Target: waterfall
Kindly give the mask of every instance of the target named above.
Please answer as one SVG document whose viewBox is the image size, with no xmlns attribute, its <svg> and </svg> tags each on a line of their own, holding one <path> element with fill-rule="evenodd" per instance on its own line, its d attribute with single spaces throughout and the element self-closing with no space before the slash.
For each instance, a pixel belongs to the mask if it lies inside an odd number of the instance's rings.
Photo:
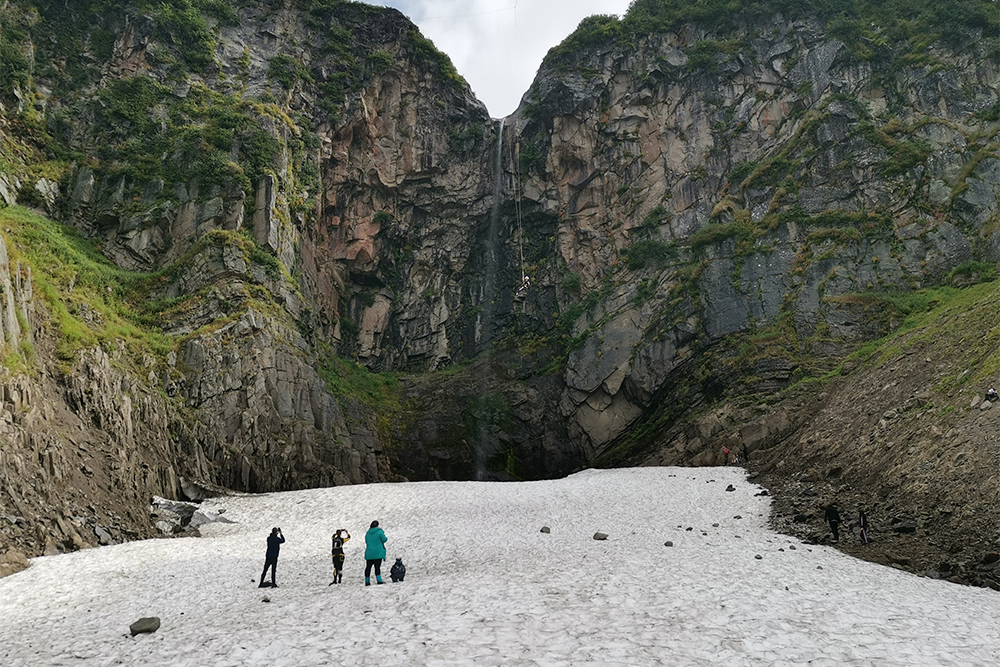
<svg viewBox="0 0 1000 667">
<path fill-rule="evenodd" d="M 480 341 L 486 348 L 494 340 L 497 310 L 504 301 L 499 296 L 498 281 L 503 249 L 502 245 L 500 213 L 503 185 L 503 137 L 504 119 L 499 120 L 493 178 L 493 197 L 485 242 L 485 262 L 481 301 L 482 309 L 482 335 Z M 498 436 L 489 416 L 491 412 L 484 405 L 485 397 L 478 397 L 470 408 L 475 432 L 470 434 L 476 481 L 488 479 L 487 461 L 497 450 Z"/>
<path fill-rule="evenodd" d="M 497 282 L 501 250 L 500 227 L 500 209 L 503 184 L 503 170 L 502 159 L 504 119 L 499 119 L 493 178 L 493 197 L 485 246 L 486 256 L 482 300 L 483 309 L 482 330 L 482 342 L 488 345 L 494 338 L 495 330 L 495 311 L 498 305 Z"/>
</svg>

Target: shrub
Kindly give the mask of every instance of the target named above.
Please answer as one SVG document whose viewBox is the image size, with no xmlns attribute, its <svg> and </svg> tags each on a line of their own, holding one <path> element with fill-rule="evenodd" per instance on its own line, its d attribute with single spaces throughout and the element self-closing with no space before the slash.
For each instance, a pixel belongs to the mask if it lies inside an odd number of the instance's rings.
<svg viewBox="0 0 1000 667">
<path fill-rule="evenodd" d="M 216 41 L 201 12 L 188 0 L 173 0 L 155 5 L 154 17 L 158 25 L 157 36 L 175 45 L 180 53 L 185 63 L 197 71 L 204 71 L 213 60 Z"/>
<path fill-rule="evenodd" d="M 303 64 L 293 57 L 286 54 L 279 54 L 269 59 L 268 77 L 278 82 L 286 89 L 291 89 L 299 80 L 311 81 L 312 79 L 310 72 Z"/>
<path fill-rule="evenodd" d="M 638 270 L 650 265 L 657 266 L 661 265 L 666 261 L 677 256 L 677 250 L 676 245 L 654 240 L 647 240 L 634 243 L 625 250 L 625 255 L 628 268 L 632 270 Z"/>
<path fill-rule="evenodd" d="M 738 231 L 736 223 L 723 224 L 715 223 L 709 223 L 697 230 L 692 236 L 689 243 L 693 252 L 737 235 Z"/>
<path fill-rule="evenodd" d="M 393 65 L 394 59 L 390 53 L 384 50 L 378 50 L 369 54 L 367 58 L 367 65 L 378 74 L 383 74 L 389 71 Z"/>
<path fill-rule="evenodd" d="M 564 275 L 561 281 L 561 287 L 568 292 L 578 292 L 582 285 L 582 276 L 577 272 L 570 271 Z"/>
</svg>

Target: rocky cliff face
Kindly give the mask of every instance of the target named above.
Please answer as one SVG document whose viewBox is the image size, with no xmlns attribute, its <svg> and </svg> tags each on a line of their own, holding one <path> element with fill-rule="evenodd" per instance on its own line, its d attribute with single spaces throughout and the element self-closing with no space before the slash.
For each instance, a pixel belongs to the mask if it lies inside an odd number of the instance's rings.
<svg viewBox="0 0 1000 667">
<path fill-rule="evenodd" d="M 56 510 L 105 527 L 101 503 L 86 511 L 56 502 L 102 490 L 104 507 L 115 507 L 112 471 L 129 470 L 123 503 L 136 513 L 147 495 L 181 496 L 181 477 L 248 491 L 398 479 L 542 477 L 566 473 L 590 462 L 717 463 L 721 442 L 749 451 L 789 439 L 813 414 L 803 407 L 766 413 L 746 407 L 795 383 L 836 370 L 846 352 L 895 328 L 905 313 L 884 294 L 972 278 L 997 259 L 999 182 L 996 69 L 973 42 L 961 50 L 933 44 L 918 59 L 899 57 L 891 43 L 864 59 L 815 20 L 779 20 L 722 32 L 694 26 L 552 52 L 514 116 L 494 122 L 444 57 L 395 11 L 330 0 L 201 5 L 178 1 L 100 9 L 22 2 L 3 7 L 4 52 L 24 54 L 2 94 L 0 195 L 7 204 L 28 203 L 76 228 L 143 289 L 106 289 L 131 296 L 136 318 L 168 340 L 154 351 L 109 343 L 60 347 L 55 326 L 31 371 L 9 368 L 12 387 L 27 387 L 44 425 L 18 437 L 20 479 L 37 479 L 34 492 L 8 485 L 1 497 L 13 506 L 36 492 L 41 499 L 13 516 L 50 518 Z M 67 529 L 48 533 L 21 520 L 18 537 L 27 552 L 76 543 Z M 33 316 L 37 330 L 74 290 L 75 276 L 55 271 L 52 290 Z M 69 315 L 90 329 L 104 326 L 77 303 Z M 119 524 L 124 534 L 144 534 L 139 514 Z M 78 420 L 89 437 L 62 436 Z M 524 299 L 514 294 L 525 274 L 532 283 Z M 370 372 L 400 371 L 395 381 Z"/>
<path fill-rule="evenodd" d="M 991 139 L 998 132 L 990 111 L 996 103 L 995 62 L 982 59 L 974 47 L 962 53 L 932 48 L 920 65 L 895 67 L 891 52 L 880 61 L 860 60 L 816 23 L 806 20 L 721 34 L 689 26 L 675 33 L 644 38 L 634 47 L 604 46 L 584 52 L 551 54 L 513 122 L 521 158 L 519 179 L 530 216 L 552 221 L 553 251 L 546 264 L 532 266 L 537 281 L 565 308 L 582 294 L 588 311 L 572 323 L 578 345 L 569 353 L 560 408 L 574 438 L 599 453 L 626 437 L 645 413 L 663 399 L 690 406 L 722 386 L 747 382 L 767 391 L 803 374 L 802 352 L 821 357 L 887 331 L 891 322 L 867 312 L 876 303 L 853 296 L 931 286 L 964 261 L 996 261 L 998 185 L 992 173 L 999 164 Z M 757 336 L 739 361 L 709 369 L 704 352 L 734 334 Z M 685 444 L 665 462 L 687 460 L 692 453 Z"/>
</svg>

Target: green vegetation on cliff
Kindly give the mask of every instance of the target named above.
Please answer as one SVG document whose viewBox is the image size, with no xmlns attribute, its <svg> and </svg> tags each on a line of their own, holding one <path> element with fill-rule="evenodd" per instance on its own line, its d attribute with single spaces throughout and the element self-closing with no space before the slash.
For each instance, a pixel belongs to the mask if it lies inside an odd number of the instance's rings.
<svg viewBox="0 0 1000 667">
<path fill-rule="evenodd" d="M 573 62 L 586 48 L 617 43 L 631 43 L 644 36 L 675 31 L 684 24 L 693 24 L 705 27 L 722 34 L 766 24 L 778 16 L 791 20 L 815 17 L 824 22 L 831 35 L 843 41 L 857 58 L 873 58 L 882 48 L 900 46 L 909 53 L 923 52 L 930 43 L 940 39 L 955 48 L 967 43 L 970 34 L 979 34 L 983 39 L 1000 39 L 1000 15 L 993 0 L 802 0 L 700 0 L 696 2 L 681 0 L 634 0 L 623 18 L 607 15 L 592 16 L 583 20 L 575 31 L 560 44 L 549 51 L 545 61 L 552 64 Z"/>
<path fill-rule="evenodd" d="M 116 345 L 123 342 L 137 359 L 144 353 L 163 354 L 174 348 L 174 343 L 150 323 L 150 316 L 158 302 L 149 299 L 153 287 L 163 274 L 142 274 L 123 270 L 108 262 L 88 240 L 82 238 L 70 228 L 19 207 L 0 208 L 0 226 L 4 231 L 12 267 L 19 263 L 26 271 L 30 266 L 33 288 L 40 296 L 52 318 L 56 356 L 62 364 L 72 365 L 81 349 L 98 345 Z"/>
</svg>

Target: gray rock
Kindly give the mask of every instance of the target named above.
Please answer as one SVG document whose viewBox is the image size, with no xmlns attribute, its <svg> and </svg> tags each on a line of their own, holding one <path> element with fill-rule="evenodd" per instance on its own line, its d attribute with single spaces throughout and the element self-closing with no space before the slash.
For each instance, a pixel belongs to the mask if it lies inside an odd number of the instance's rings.
<svg viewBox="0 0 1000 667">
<path fill-rule="evenodd" d="M 157 617 L 145 617 L 138 620 L 130 625 L 130 632 L 133 637 L 142 633 L 152 633 L 156 631 L 160 628 L 160 619 Z"/>
<path fill-rule="evenodd" d="M 115 544 L 116 542 L 107 527 L 98 525 L 94 527 L 94 532 L 100 545 L 105 546 Z"/>
<path fill-rule="evenodd" d="M 593 537 L 594 540 L 598 540 L 601 541 L 606 540 L 608 539 L 608 535 L 602 532 L 596 532 Z"/>
<path fill-rule="evenodd" d="M 541 533 L 545 533 L 547 534 L 551 532 L 549 527 L 547 526 L 543 526 L 540 531 Z"/>
</svg>

